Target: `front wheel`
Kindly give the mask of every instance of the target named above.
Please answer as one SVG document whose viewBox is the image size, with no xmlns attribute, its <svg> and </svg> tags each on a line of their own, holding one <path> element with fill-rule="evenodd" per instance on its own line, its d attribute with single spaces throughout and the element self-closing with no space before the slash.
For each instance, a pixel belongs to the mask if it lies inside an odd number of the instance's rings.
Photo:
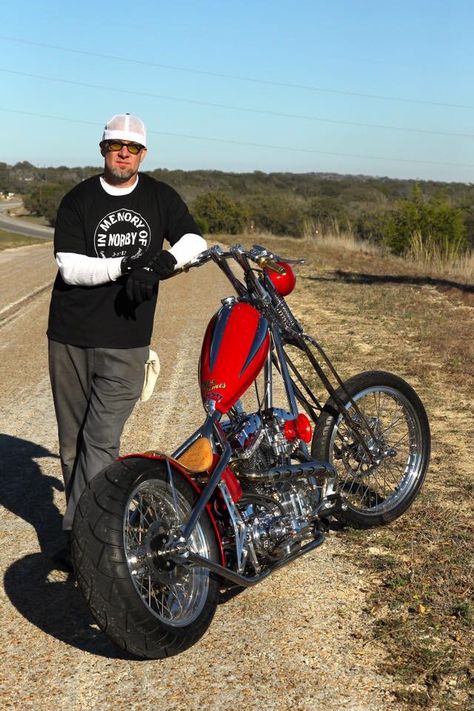
<svg viewBox="0 0 474 711">
<path fill-rule="evenodd" d="M 398 376 L 382 371 L 370 371 L 351 377 L 337 393 L 363 438 L 365 447 L 341 415 L 334 400 L 330 399 L 323 408 L 314 432 L 312 444 L 312 454 L 315 458 L 330 462 L 336 469 L 338 476 L 338 489 L 344 504 L 341 518 L 355 526 L 365 528 L 386 524 L 401 516 L 412 503 L 425 478 L 430 456 L 430 432 L 428 420 L 423 404 L 411 386 Z M 351 403 L 351 399 L 356 403 L 357 408 Z"/>
<path fill-rule="evenodd" d="M 76 512 L 73 529 L 73 560 L 79 586 L 98 625 L 121 648 L 141 658 L 158 658 L 174 655 L 188 648 L 202 636 L 212 620 L 218 602 L 219 586 L 206 569 L 197 567 L 187 568 L 176 564 L 168 557 L 159 555 L 160 550 L 184 522 L 196 501 L 197 495 L 188 482 L 175 473 L 171 482 L 165 461 L 140 458 L 128 458 L 114 463 L 98 474 L 90 483 L 81 498 Z M 215 533 L 207 512 L 203 512 L 190 538 L 189 548 L 207 558 L 218 562 L 219 552 Z"/>
</svg>

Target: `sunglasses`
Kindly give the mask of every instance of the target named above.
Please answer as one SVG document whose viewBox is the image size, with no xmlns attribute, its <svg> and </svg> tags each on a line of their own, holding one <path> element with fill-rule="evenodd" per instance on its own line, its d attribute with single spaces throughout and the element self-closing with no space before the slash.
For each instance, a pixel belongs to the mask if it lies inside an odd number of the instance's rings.
<svg viewBox="0 0 474 711">
<path fill-rule="evenodd" d="M 117 140 L 118 141 L 107 141 L 104 143 L 105 147 L 108 152 L 117 152 L 121 151 L 124 146 L 128 149 L 129 153 L 133 155 L 136 155 L 145 147 L 140 144 L 136 143 L 125 143 L 121 141 Z"/>
</svg>

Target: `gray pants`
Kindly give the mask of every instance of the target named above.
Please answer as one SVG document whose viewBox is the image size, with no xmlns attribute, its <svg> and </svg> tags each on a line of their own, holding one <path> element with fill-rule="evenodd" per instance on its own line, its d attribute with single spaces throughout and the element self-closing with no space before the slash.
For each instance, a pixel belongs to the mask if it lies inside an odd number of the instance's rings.
<svg viewBox="0 0 474 711">
<path fill-rule="evenodd" d="M 71 530 L 78 501 L 88 482 L 101 470 L 116 459 L 119 452 L 120 440 L 124 425 L 140 395 L 144 379 L 144 367 L 149 351 L 148 347 L 127 349 L 84 348 L 67 345 L 49 340 L 49 366 L 51 383 L 58 428 L 60 457 L 65 487 L 67 506 L 63 521 L 63 530 Z"/>
</svg>

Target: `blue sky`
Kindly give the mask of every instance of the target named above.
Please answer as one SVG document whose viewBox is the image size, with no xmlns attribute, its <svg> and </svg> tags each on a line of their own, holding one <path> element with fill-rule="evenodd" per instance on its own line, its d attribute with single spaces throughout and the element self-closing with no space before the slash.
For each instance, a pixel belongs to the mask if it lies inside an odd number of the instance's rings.
<svg viewBox="0 0 474 711">
<path fill-rule="evenodd" d="M 217 1 L 213 0 L 90 2 L 71 3 L 55 0 L 2 0 L 0 38 L 0 161 L 11 163 L 26 159 L 36 165 L 101 165 L 97 146 L 104 122 L 113 114 L 128 111 L 142 117 L 149 131 L 149 150 L 144 167 L 244 171 L 330 172 L 455 181 L 474 182 L 474 54 L 472 47 L 474 4 L 471 0 L 330 0 Z"/>
</svg>

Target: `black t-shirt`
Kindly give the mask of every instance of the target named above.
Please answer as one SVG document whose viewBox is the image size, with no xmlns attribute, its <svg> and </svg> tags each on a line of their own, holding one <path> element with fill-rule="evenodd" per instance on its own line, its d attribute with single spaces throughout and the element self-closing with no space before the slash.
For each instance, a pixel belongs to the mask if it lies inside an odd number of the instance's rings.
<svg viewBox="0 0 474 711">
<path fill-rule="evenodd" d="M 55 252 L 71 252 L 99 258 L 131 256 L 148 252 L 151 256 L 162 248 L 165 238 L 172 246 L 186 233 L 200 233 L 184 202 L 173 188 L 144 174 L 139 174 L 138 184 L 132 192 L 123 196 L 108 195 L 102 187 L 99 175 L 87 179 L 72 189 L 63 199 L 58 210 L 54 239 Z M 58 272 L 53 288 L 49 316 L 48 337 L 53 340 L 82 347 L 129 348 L 146 346 L 150 344 L 157 295 L 137 306 L 128 299 L 124 288 L 126 277 L 99 286 L 76 286 L 66 284 Z"/>
</svg>

